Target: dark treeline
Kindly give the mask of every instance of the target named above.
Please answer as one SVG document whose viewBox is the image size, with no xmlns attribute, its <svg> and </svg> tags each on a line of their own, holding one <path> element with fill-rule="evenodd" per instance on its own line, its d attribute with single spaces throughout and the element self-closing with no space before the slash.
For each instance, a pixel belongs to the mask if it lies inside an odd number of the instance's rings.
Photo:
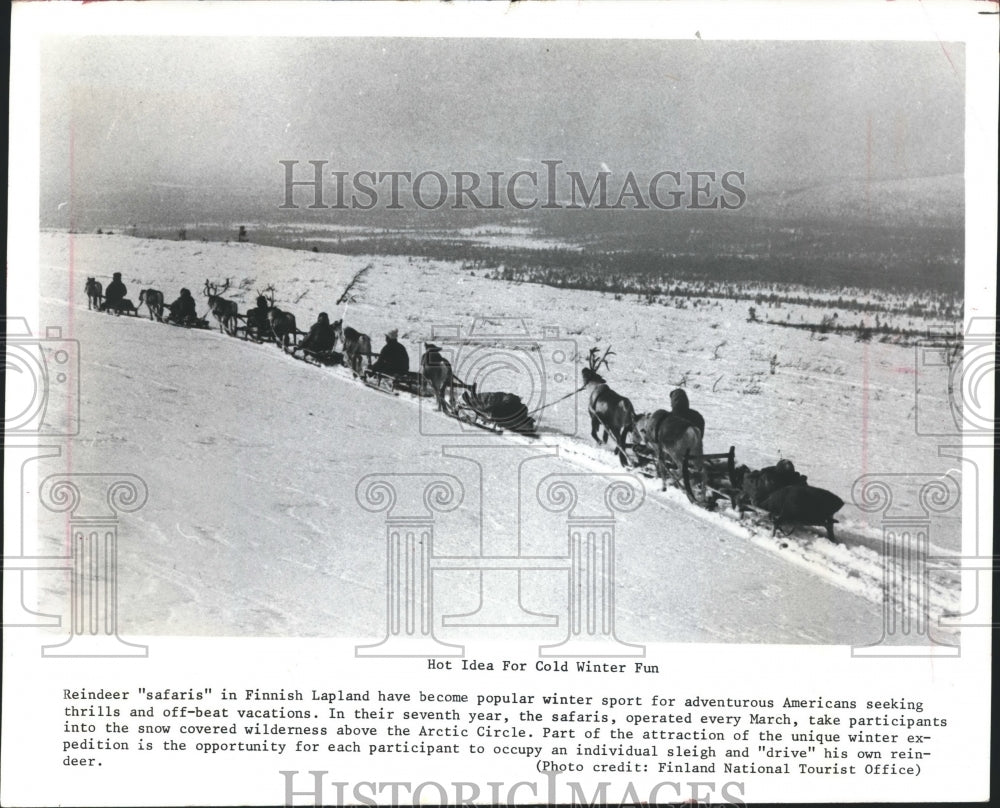
<svg viewBox="0 0 1000 808">
<path fill-rule="evenodd" d="M 951 263 L 932 256 L 914 256 L 904 263 L 898 260 L 883 263 L 878 256 L 819 254 L 812 257 L 674 254 L 657 251 L 610 251 L 495 247 L 459 240 L 417 239 L 395 236 L 387 236 L 329 242 L 313 242 L 303 238 L 294 247 L 348 255 L 408 255 L 438 260 L 464 262 L 473 269 L 491 269 L 499 279 L 538 283 L 565 288 L 633 292 L 648 291 L 671 281 L 692 281 L 707 280 L 723 283 L 792 285 L 826 289 L 846 288 L 926 291 L 962 295 L 963 277 Z M 251 240 L 277 246 L 291 246 L 286 239 L 275 238 L 272 242 L 264 234 Z"/>
<path fill-rule="evenodd" d="M 629 226 L 604 229 L 605 219 L 585 217 L 571 220 L 574 226 L 552 218 L 536 233 L 544 238 L 548 233 L 580 245 L 578 248 L 546 248 L 495 246 L 438 229 L 404 231 L 371 228 L 337 238 L 336 232 L 286 229 L 280 226 L 247 226 L 246 241 L 286 248 L 348 255 L 392 255 L 461 262 L 468 270 L 485 270 L 489 277 L 558 287 L 618 293 L 663 294 L 675 283 L 712 283 L 720 287 L 719 296 L 734 297 L 735 290 L 724 287 L 740 285 L 745 296 L 747 285 L 822 289 L 888 290 L 895 294 L 926 293 L 955 298 L 963 296 L 964 250 L 961 228 L 838 225 L 828 222 L 793 225 L 739 218 L 721 222 L 688 216 L 656 220 L 663 226 L 651 227 L 641 216 L 616 218 L 616 224 Z M 182 239 L 238 240 L 235 226 L 229 231 L 212 226 L 186 226 Z M 124 230 L 128 234 L 178 238 L 178 230 Z M 583 218 L 589 219 L 595 228 L 587 233 L 580 231 Z"/>
<path fill-rule="evenodd" d="M 809 331 L 812 335 L 853 335 L 858 342 L 871 342 L 877 337 L 879 342 L 889 342 L 899 345 L 914 345 L 926 340 L 939 340 L 943 343 L 954 345 L 962 345 L 964 337 L 961 333 L 943 333 L 928 329 L 907 329 L 886 324 L 876 325 L 866 325 L 863 321 L 858 324 L 846 324 L 834 323 L 825 317 L 820 323 L 791 322 L 778 320 L 752 320 L 761 324 Z"/>
</svg>

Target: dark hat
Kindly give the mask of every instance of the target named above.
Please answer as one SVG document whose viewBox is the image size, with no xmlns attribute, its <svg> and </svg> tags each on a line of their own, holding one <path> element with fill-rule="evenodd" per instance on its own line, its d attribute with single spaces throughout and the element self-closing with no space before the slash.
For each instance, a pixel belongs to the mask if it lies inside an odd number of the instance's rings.
<svg viewBox="0 0 1000 808">
<path fill-rule="evenodd" d="M 432 343 L 426 343 L 425 347 L 427 352 L 441 352 L 441 347 L 437 346 Z"/>
<path fill-rule="evenodd" d="M 116 272 L 113 274 L 113 278 L 121 278 L 121 272 Z"/>
<path fill-rule="evenodd" d="M 392 340 L 398 340 L 398 329 L 394 329 L 385 333 L 386 338 Z"/>
</svg>

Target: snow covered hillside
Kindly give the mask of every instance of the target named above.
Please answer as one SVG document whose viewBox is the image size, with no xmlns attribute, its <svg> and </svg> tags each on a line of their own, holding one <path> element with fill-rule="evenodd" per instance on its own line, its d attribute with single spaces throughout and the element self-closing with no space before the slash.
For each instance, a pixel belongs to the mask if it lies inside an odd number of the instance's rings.
<svg viewBox="0 0 1000 808">
<path fill-rule="evenodd" d="M 838 545 L 807 529 L 783 539 L 691 505 L 683 495 L 647 479 L 645 502 L 617 520 L 617 635 L 625 641 L 872 643 L 882 634 L 882 514 L 862 512 L 851 499 L 861 474 L 950 476 L 961 481 L 957 460 L 938 456 L 936 440 L 915 435 L 915 418 L 950 424 L 944 368 L 915 369 L 914 349 L 835 337 L 820 341 L 801 331 L 746 324 L 746 305 L 721 301 L 684 310 L 653 307 L 603 294 L 485 280 L 446 262 L 379 256 L 349 257 L 257 246 L 47 233 L 41 235 L 42 325 L 59 326 L 81 345 L 80 431 L 63 460 L 42 461 L 41 471 L 118 471 L 139 474 L 150 488 L 148 505 L 122 520 L 119 586 L 121 633 L 377 637 L 384 632 L 385 588 L 384 515 L 365 512 L 354 498 L 358 481 L 368 473 L 449 473 L 463 480 L 468 502 L 441 518 L 435 539 L 442 552 L 473 552 L 492 535 L 518 542 L 527 554 L 550 555 L 565 551 L 565 517 L 511 502 L 512 511 L 493 513 L 474 490 L 475 467 L 453 447 L 474 444 L 510 446 L 490 461 L 483 482 L 518 479 L 530 494 L 547 474 L 620 471 L 608 447 L 594 447 L 583 395 L 551 403 L 578 386 L 579 368 L 569 351 L 613 346 L 608 381 L 643 411 L 669 406 L 669 390 L 682 385 L 707 420 L 705 451 L 722 452 L 735 445 L 737 461 L 756 469 L 786 456 L 815 485 L 835 491 L 847 504 L 838 515 Z M 88 312 L 83 281 L 93 275 L 106 284 L 114 271 L 121 271 L 133 301 L 146 286 L 162 290 L 171 301 L 185 285 L 198 297 L 205 280 L 233 282 L 227 295 L 246 310 L 260 288 L 275 286 L 277 304 L 294 312 L 305 330 L 321 310 L 371 335 L 377 351 L 384 331 L 397 327 L 415 366 L 423 340 L 507 350 L 504 334 L 523 323 L 540 342 L 558 346 L 562 364 L 546 366 L 531 388 L 511 362 L 495 362 L 487 387 L 520 393 L 533 407 L 552 403 L 540 416 L 540 440 L 459 431 L 427 401 L 379 394 L 354 380 L 344 368 L 314 368 L 275 349 L 219 334 Z M 474 611 L 479 597 L 477 573 L 436 572 L 436 616 Z M 524 608 L 546 614 L 564 611 L 564 577 L 540 570 L 525 574 Z M 960 543 L 960 509 L 931 515 L 931 555 L 955 555 Z M 931 617 L 959 610 L 958 575 L 944 572 L 931 577 Z M 43 611 L 58 611 L 66 601 L 66 581 L 54 574 L 44 579 Z M 510 636 L 560 640 L 564 628 L 510 629 Z M 45 542 L 66 540 L 60 518 L 42 513 Z M 366 266 L 348 305 L 334 304 L 356 273 Z M 530 448 L 552 446 L 558 451 L 520 465 Z M 898 504 L 910 508 L 918 492 L 912 480 Z M 438 626 L 445 642 L 470 630 Z M 519 534 L 505 521 L 520 513 Z"/>
</svg>

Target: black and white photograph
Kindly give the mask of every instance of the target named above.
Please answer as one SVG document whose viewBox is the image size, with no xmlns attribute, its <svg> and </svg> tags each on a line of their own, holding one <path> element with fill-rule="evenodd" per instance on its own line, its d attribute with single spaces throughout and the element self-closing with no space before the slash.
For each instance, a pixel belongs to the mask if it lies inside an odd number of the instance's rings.
<svg viewBox="0 0 1000 808">
<path fill-rule="evenodd" d="M 985 3 L 803 4 L 180 4 L 14 4 L 5 373 L 3 796 L 4 805 L 751 803 L 757 801 L 948 801 L 988 799 L 996 271 L 997 14 Z"/>
</svg>

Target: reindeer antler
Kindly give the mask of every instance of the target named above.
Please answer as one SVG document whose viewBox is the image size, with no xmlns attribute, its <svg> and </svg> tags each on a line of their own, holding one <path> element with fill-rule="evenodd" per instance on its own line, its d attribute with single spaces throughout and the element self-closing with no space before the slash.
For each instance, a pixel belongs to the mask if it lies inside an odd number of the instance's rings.
<svg viewBox="0 0 1000 808">
<path fill-rule="evenodd" d="M 598 345 L 590 349 L 588 356 L 588 366 L 592 371 L 597 372 L 602 365 L 610 369 L 608 357 L 615 355 L 610 346 L 607 348 L 602 356 L 598 359 L 597 354 L 600 350 Z"/>
</svg>

